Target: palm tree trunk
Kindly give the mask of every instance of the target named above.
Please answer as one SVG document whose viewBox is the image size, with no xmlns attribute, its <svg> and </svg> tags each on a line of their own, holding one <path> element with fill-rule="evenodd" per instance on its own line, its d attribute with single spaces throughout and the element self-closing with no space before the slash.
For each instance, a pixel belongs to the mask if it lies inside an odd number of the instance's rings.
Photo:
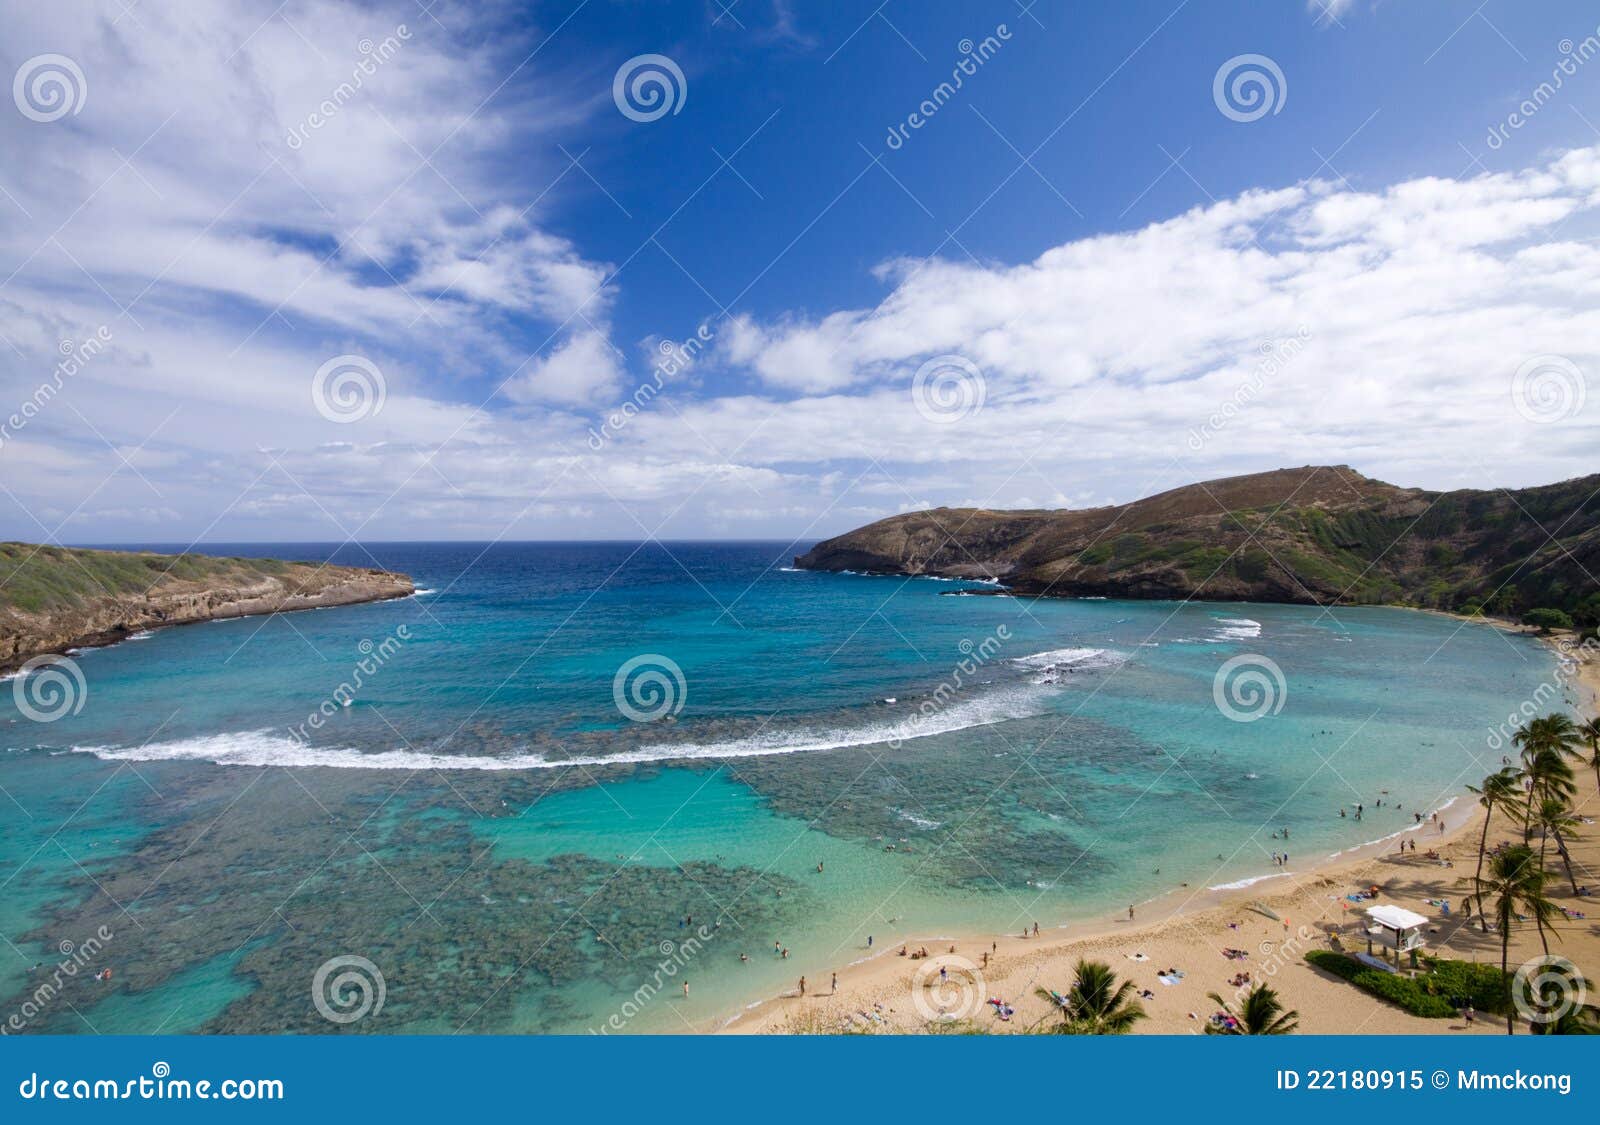
<svg viewBox="0 0 1600 1125">
<path fill-rule="evenodd" d="M 1578 889 L 1573 872 L 1570 854 L 1560 831 L 1556 828 L 1555 835 L 1559 854 L 1563 861 L 1574 895 L 1578 895 Z"/>
<path fill-rule="evenodd" d="M 1508 970 L 1509 948 L 1509 919 L 1501 918 L 1502 938 L 1502 973 L 1507 1015 L 1507 1035 L 1514 1035 L 1514 1025 L 1515 1007 L 1513 1001 L 1511 984 Z"/>
<path fill-rule="evenodd" d="M 1477 869 L 1474 880 L 1474 889 L 1478 892 L 1476 896 L 1476 904 L 1480 919 L 1480 925 L 1482 932 L 1487 933 L 1487 918 L 1484 909 L 1481 887 L 1481 874 L 1486 852 L 1486 841 L 1493 809 L 1492 801 L 1485 804 L 1486 814 L 1481 836 Z"/>
</svg>

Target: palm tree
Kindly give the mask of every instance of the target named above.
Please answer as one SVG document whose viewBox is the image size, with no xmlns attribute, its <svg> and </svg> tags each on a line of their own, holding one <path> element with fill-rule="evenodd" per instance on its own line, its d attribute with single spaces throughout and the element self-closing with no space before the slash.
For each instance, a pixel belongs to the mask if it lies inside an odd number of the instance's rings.
<svg viewBox="0 0 1600 1125">
<path fill-rule="evenodd" d="M 1128 1033 L 1137 1021 L 1147 1017 L 1142 1005 L 1130 998 L 1135 988 L 1131 981 L 1119 982 L 1108 964 L 1080 959 L 1075 966 L 1075 980 L 1070 990 L 1062 996 L 1041 988 L 1036 994 L 1061 1009 L 1064 1021 L 1054 1029 L 1063 1034 L 1115 1035 Z"/>
<path fill-rule="evenodd" d="M 1578 895 L 1578 889 L 1573 872 L 1570 854 L 1563 833 L 1563 828 L 1568 835 L 1575 837 L 1581 821 L 1571 811 L 1566 802 L 1553 798 L 1545 798 L 1536 813 L 1536 822 L 1544 838 L 1554 837 L 1574 894 Z"/>
<path fill-rule="evenodd" d="M 1284 1035 L 1293 1032 L 1298 1026 L 1299 1013 L 1295 1010 L 1285 1010 L 1274 989 L 1262 983 L 1250 988 L 1240 1012 L 1236 1014 L 1218 993 L 1207 994 L 1227 1015 L 1233 1017 L 1233 1026 L 1208 1024 L 1205 1029 L 1206 1034 L 1246 1035 Z"/>
<path fill-rule="evenodd" d="M 1591 755 L 1589 765 L 1595 770 L 1597 785 L 1600 785 L 1600 717 L 1594 717 L 1581 724 L 1577 730 L 1577 736 L 1589 744 Z"/>
<path fill-rule="evenodd" d="M 1479 900 L 1492 899 L 1496 922 L 1501 935 L 1502 959 L 1508 1034 L 1514 1034 L 1515 1009 L 1509 967 L 1509 943 L 1513 927 L 1525 912 L 1539 923 L 1543 940 L 1543 926 L 1556 912 L 1555 906 L 1545 895 L 1545 885 L 1548 877 L 1531 847 L 1516 844 L 1493 856 L 1488 876 L 1480 880 L 1477 887 Z"/>
<path fill-rule="evenodd" d="M 1557 713 L 1531 720 L 1513 736 L 1513 742 L 1520 747 L 1523 766 L 1523 776 L 1528 788 L 1524 819 L 1524 842 L 1531 842 L 1535 810 L 1543 799 L 1555 797 L 1569 799 L 1576 794 L 1576 787 L 1567 756 L 1578 756 L 1578 729 L 1569 716 Z"/>
<path fill-rule="evenodd" d="M 1477 869 L 1474 879 L 1475 886 L 1481 879 L 1490 824 L 1496 805 L 1504 807 L 1512 802 L 1519 793 L 1516 771 L 1506 766 L 1496 773 L 1485 777 L 1480 788 L 1468 786 L 1468 790 L 1478 795 L 1480 804 L 1485 808 L 1485 817 L 1481 834 Z M 1481 899 L 1476 903 L 1483 932 L 1487 933 L 1488 923 Z"/>
</svg>

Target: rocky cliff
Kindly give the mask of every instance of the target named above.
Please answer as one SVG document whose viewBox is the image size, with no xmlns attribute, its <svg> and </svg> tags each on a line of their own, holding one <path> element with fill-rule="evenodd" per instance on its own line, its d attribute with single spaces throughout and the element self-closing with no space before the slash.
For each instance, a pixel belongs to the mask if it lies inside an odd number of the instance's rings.
<svg viewBox="0 0 1600 1125">
<path fill-rule="evenodd" d="M 1600 608 L 1600 590 L 1591 575 L 1600 574 L 1600 475 L 1522 490 L 1430 492 L 1374 481 L 1346 466 L 1310 466 L 1197 483 L 1120 506 L 1070 511 L 1013 511 L 943 508 L 892 517 L 823 542 L 794 561 L 802 569 L 998 579 L 1014 592 L 1034 595 L 1245 600 L 1323 604 L 1396 603 L 1455 610 L 1479 608 L 1507 614 L 1550 605 L 1592 619 Z"/>
<path fill-rule="evenodd" d="M 352 604 L 406 596 L 414 591 L 412 580 L 401 574 L 372 569 L 326 566 L 270 560 L 74 549 L 0 543 L 0 671 L 13 669 L 35 655 L 86 645 L 109 643 L 144 629 L 256 614 Z"/>
</svg>

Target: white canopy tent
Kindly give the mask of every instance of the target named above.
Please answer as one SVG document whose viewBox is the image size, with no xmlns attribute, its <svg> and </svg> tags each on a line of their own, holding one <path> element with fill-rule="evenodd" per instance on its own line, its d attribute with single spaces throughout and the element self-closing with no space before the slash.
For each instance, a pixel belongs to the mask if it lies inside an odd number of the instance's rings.
<svg viewBox="0 0 1600 1125">
<path fill-rule="evenodd" d="M 1430 923 L 1428 918 L 1399 906 L 1386 904 L 1368 908 L 1367 915 L 1378 926 L 1393 936 L 1386 944 L 1398 953 L 1413 950 L 1424 944 L 1422 929 Z"/>
</svg>

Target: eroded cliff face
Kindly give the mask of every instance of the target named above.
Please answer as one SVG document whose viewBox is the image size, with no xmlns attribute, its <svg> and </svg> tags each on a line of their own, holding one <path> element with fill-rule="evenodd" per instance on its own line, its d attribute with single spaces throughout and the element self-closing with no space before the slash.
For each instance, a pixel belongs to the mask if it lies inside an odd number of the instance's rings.
<svg viewBox="0 0 1600 1125">
<path fill-rule="evenodd" d="M 278 563 L 278 574 L 252 573 L 244 566 L 219 566 L 216 577 L 174 579 L 155 576 L 150 589 L 119 592 L 107 589 L 60 604 L 31 609 L 0 604 L 0 670 L 12 670 L 34 656 L 80 646 L 108 643 L 145 629 L 259 614 L 362 603 L 407 596 L 415 591 L 410 577 L 382 570 Z M 72 566 L 72 561 L 59 560 L 59 565 Z"/>
<path fill-rule="evenodd" d="M 821 543 L 794 561 L 805 569 L 997 579 L 1014 592 L 1033 595 L 1240 600 L 1321 604 L 1402 603 L 1458 610 L 1478 603 L 1503 614 L 1546 605 L 1569 610 L 1597 592 L 1587 575 L 1600 572 L 1600 476 L 1521 490 L 1434 492 L 1399 487 L 1366 477 L 1345 466 L 1309 466 L 1195 484 L 1120 506 L 1074 511 L 935 510 L 894 516 Z"/>
</svg>

